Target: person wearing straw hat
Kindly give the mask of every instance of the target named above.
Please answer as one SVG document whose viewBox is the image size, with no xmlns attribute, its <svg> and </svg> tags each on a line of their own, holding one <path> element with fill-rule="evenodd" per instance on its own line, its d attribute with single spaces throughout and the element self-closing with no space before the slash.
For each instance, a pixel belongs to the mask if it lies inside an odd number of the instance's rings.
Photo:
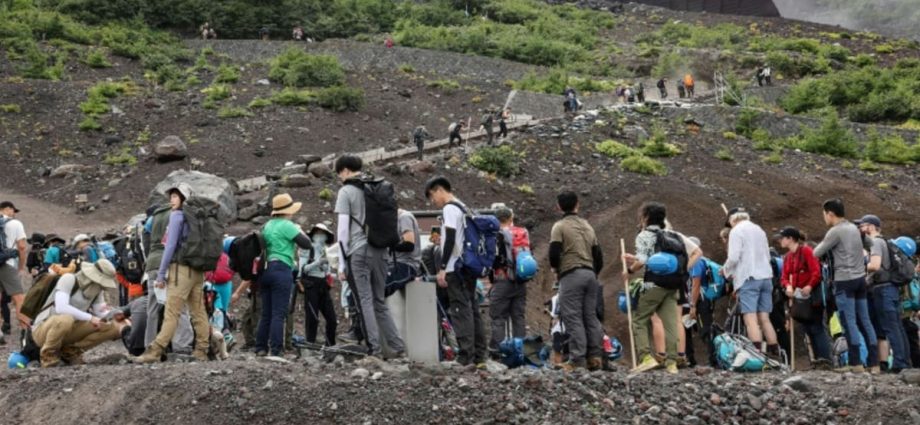
<svg viewBox="0 0 920 425">
<path fill-rule="evenodd" d="M 299 275 L 298 288 L 304 295 L 305 324 L 306 342 L 316 344 L 317 333 L 320 314 L 325 321 L 325 346 L 335 345 L 336 338 L 337 318 L 330 292 L 329 276 L 330 270 L 326 249 L 335 243 L 335 237 L 333 233 L 325 224 L 319 223 L 311 227 L 308 235 L 312 240 L 312 248 L 300 250 L 300 261 L 301 267 Z"/>
<path fill-rule="evenodd" d="M 112 314 L 104 299 L 103 290 L 116 288 L 114 265 L 105 258 L 95 263 L 84 262 L 77 273 L 64 274 L 58 280 L 53 293 L 45 303 L 43 311 L 36 317 L 32 330 L 32 335 L 36 344 L 41 347 L 40 358 L 42 367 L 53 367 L 65 364 L 74 365 L 83 364 L 82 357 L 84 352 L 104 342 L 119 339 L 126 328 L 130 329 L 128 322 L 121 313 Z"/>
<path fill-rule="evenodd" d="M 284 324 L 290 302 L 297 257 L 297 248 L 310 249 L 312 245 L 309 237 L 290 219 L 302 208 L 302 203 L 294 201 L 288 193 L 275 195 L 272 201 L 272 219 L 263 226 L 262 233 L 265 243 L 268 266 L 259 278 L 259 292 L 262 303 L 261 317 L 256 331 L 256 356 L 279 356 L 283 355 Z"/>
</svg>

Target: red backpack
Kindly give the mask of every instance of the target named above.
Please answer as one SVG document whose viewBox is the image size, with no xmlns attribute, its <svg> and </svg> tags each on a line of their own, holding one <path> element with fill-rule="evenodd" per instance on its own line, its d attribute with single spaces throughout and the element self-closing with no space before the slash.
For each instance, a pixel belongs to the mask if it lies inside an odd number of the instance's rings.
<svg viewBox="0 0 920 425">
<path fill-rule="evenodd" d="M 222 253 L 219 259 L 216 267 L 214 271 L 205 272 L 205 279 L 213 283 L 220 284 L 228 282 L 232 280 L 234 273 L 229 264 L 229 258 L 226 253 Z"/>
<path fill-rule="evenodd" d="M 529 238 L 529 233 L 526 228 L 522 227 L 513 226 L 509 229 L 512 236 L 512 249 L 513 251 L 511 260 L 516 261 L 517 254 L 522 251 L 531 251 L 531 246 Z"/>
</svg>

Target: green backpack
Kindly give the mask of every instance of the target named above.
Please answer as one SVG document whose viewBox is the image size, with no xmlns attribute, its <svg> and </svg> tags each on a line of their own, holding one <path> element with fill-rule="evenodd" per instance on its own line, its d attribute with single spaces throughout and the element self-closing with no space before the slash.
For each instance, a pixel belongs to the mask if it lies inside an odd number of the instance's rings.
<svg viewBox="0 0 920 425">
<path fill-rule="evenodd" d="M 200 271 L 214 271 L 223 251 L 223 239 L 225 232 L 225 227 L 218 217 L 220 207 L 217 202 L 204 198 L 192 197 L 183 204 L 182 210 L 188 230 L 187 238 L 183 242 L 177 256 L 178 263 Z"/>
</svg>

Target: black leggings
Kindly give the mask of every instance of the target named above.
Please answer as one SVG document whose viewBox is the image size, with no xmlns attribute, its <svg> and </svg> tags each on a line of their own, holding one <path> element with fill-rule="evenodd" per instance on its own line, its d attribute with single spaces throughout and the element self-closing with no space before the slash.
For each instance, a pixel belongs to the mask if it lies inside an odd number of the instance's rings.
<svg viewBox="0 0 920 425">
<path fill-rule="evenodd" d="M 305 322 L 306 340 L 310 343 L 316 343 L 320 314 L 324 318 L 326 325 L 325 331 L 326 345 L 329 346 L 335 345 L 336 338 L 337 318 L 333 303 L 330 295 L 329 288 L 324 278 L 305 277 L 302 281 L 305 290 L 304 305 L 305 314 L 306 318 Z"/>
</svg>

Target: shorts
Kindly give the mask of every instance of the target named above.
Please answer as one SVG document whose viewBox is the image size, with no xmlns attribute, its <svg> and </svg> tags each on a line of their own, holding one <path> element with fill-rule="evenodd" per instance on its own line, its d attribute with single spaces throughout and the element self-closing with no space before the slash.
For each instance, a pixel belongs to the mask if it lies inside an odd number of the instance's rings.
<svg viewBox="0 0 920 425">
<path fill-rule="evenodd" d="M 12 296 L 23 294 L 24 290 L 21 276 L 16 268 L 3 263 L 0 267 L 0 286 L 7 295 Z"/>
<path fill-rule="evenodd" d="M 757 280 L 752 279 L 745 281 L 737 291 L 740 304 L 740 310 L 741 314 L 758 313 L 768 313 L 772 312 L 773 304 L 772 294 L 773 286 L 772 279 L 767 279 Z"/>
</svg>

